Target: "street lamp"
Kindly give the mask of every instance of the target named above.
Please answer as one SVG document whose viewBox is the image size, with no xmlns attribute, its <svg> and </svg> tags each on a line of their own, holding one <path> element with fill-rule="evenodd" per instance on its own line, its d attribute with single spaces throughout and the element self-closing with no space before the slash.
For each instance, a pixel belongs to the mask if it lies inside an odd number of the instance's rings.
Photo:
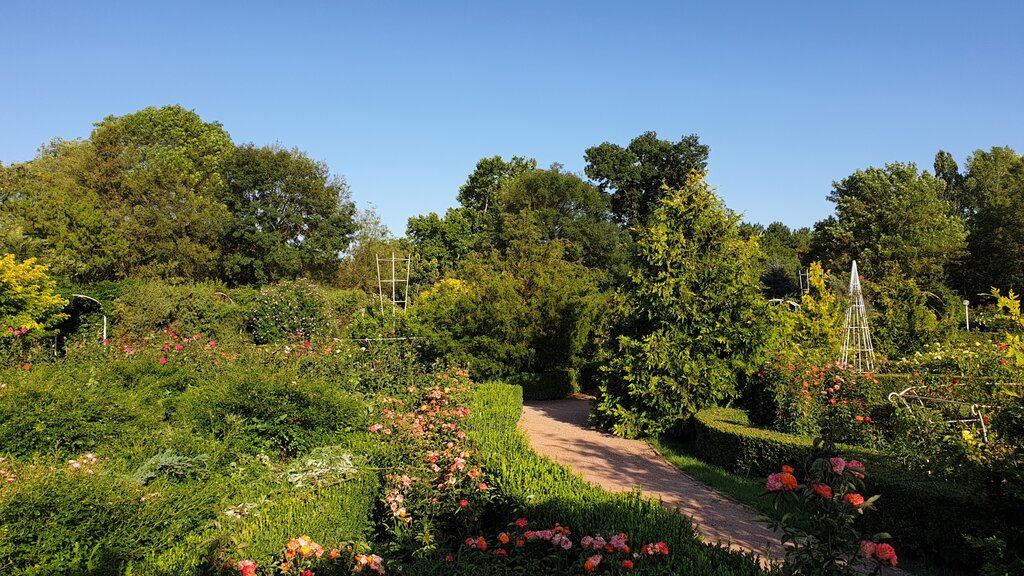
<svg viewBox="0 0 1024 576">
<path fill-rule="evenodd" d="M 968 331 L 970 330 L 969 317 L 969 311 L 968 307 L 970 303 L 966 298 L 963 302 L 963 303 L 965 307 L 965 314 L 966 330 Z"/>
</svg>

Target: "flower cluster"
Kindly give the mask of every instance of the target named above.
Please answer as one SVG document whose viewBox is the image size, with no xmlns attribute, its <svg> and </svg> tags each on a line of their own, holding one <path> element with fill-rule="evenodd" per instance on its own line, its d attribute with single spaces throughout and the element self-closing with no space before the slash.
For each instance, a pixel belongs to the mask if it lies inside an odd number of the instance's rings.
<svg viewBox="0 0 1024 576">
<path fill-rule="evenodd" d="M 794 469 L 788 465 L 784 465 L 781 472 L 775 473 L 768 476 L 765 486 L 767 491 L 771 492 L 788 491 L 794 491 L 798 486 L 798 482 L 795 476 L 793 475 Z"/>
<path fill-rule="evenodd" d="M 897 566 L 898 560 L 894 547 L 886 543 L 876 543 L 869 540 L 863 540 L 860 544 L 860 548 L 859 552 L 861 556 L 866 559 L 875 559 L 882 563 L 892 566 Z"/>
<path fill-rule="evenodd" d="M 382 563 L 383 559 L 379 556 L 374 554 L 369 555 L 355 555 L 355 564 L 353 571 L 357 573 L 362 573 L 364 569 L 371 571 L 378 574 L 384 574 L 384 569 Z"/>
<path fill-rule="evenodd" d="M 303 576 L 315 576 L 314 568 L 318 570 L 327 566 L 331 563 L 350 561 L 353 572 L 359 573 L 366 569 L 384 575 L 383 558 L 373 554 L 355 554 L 356 546 L 350 543 L 339 547 L 331 548 L 329 552 L 307 535 L 303 535 L 288 541 L 285 548 L 283 560 L 274 565 L 264 567 L 264 573 Z M 246 559 L 235 564 L 231 561 L 227 561 L 226 568 L 237 568 L 242 576 L 255 576 L 260 568 L 252 559 Z"/>
<path fill-rule="evenodd" d="M 766 481 L 766 491 L 775 498 L 775 507 L 779 506 L 781 499 L 795 501 L 796 506 L 778 520 L 770 522 L 772 528 L 784 533 L 783 541 L 787 543 L 785 563 L 797 573 L 832 574 L 854 574 L 858 568 L 855 561 L 858 555 L 896 566 L 896 553 L 889 544 L 874 544 L 880 540 L 888 539 L 890 535 L 883 533 L 875 534 L 869 539 L 863 538 L 856 529 L 854 523 L 855 518 L 871 509 L 878 496 L 865 499 L 860 493 L 865 475 L 865 466 L 861 461 L 835 457 L 814 459 L 806 472 L 803 483 L 798 483 L 795 469 L 786 465 L 782 472 L 770 475 Z"/>
<path fill-rule="evenodd" d="M 69 470 L 73 472 L 79 472 L 92 475 L 94 471 L 92 467 L 98 463 L 98 459 L 93 453 L 88 453 L 78 458 L 69 460 L 68 465 Z"/>
<path fill-rule="evenodd" d="M 669 549 L 666 542 L 646 543 L 637 550 L 630 548 L 628 535 L 622 532 L 604 535 L 586 535 L 578 540 L 578 545 L 572 539 L 572 531 L 556 523 L 555 527 L 536 530 L 528 529 L 528 521 L 524 518 L 518 518 L 508 531 L 502 532 L 491 543 L 483 536 L 466 538 L 462 548 L 463 554 L 476 553 L 485 553 L 493 557 L 525 556 L 530 557 L 539 556 L 566 566 L 565 562 L 582 562 L 582 569 L 587 573 L 603 570 L 605 566 L 609 572 L 632 571 L 639 562 L 653 562 L 656 558 L 669 556 Z M 456 556 L 450 554 L 445 558 L 450 562 L 456 561 Z"/>
</svg>

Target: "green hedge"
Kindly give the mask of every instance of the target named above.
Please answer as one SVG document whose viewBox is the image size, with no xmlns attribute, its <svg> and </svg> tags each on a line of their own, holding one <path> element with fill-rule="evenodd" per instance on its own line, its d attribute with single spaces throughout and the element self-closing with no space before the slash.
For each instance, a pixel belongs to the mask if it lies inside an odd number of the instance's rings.
<svg viewBox="0 0 1024 576">
<path fill-rule="evenodd" d="M 841 456 L 863 460 L 867 466 L 866 490 L 870 495 L 879 494 L 878 513 L 869 517 L 871 529 L 890 531 L 900 549 L 958 564 L 974 563 L 964 542 L 963 534 L 987 533 L 986 519 L 993 504 L 985 499 L 982 487 L 960 483 L 955 478 L 948 482 L 915 475 L 906 471 L 885 467 L 882 453 L 858 447 L 840 446 Z M 812 439 L 750 427 L 745 412 L 736 409 L 716 408 L 699 412 L 693 419 L 693 449 L 697 457 L 735 473 L 761 477 L 776 471 L 783 464 L 800 466 L 813 455 Z"/>
<path fill-rule="evenodd" d="M 521 387 L 523 400 L 528 401 L 561 399 L 579 391 L 577 376 L 577 370 L 559 370 L 539 373 L 522 373 L 505 379 L 505 383 Z"/>
<path fill-rule="evenodd" d="M 528 440 L 517 427 L 522 401 L 520 387 L 499 383 L 481 384 L 476 391 L 467 428 L 468 437 L 479 450 L 484 466 L 514 510 L 520 511 L 533 523 L 549 526 L 559 523 L 570 528 L 575 536 L 622 531 L 628 534 L 632 543 L 665 541 L 672 552 L 667 563 L 658 566 L 657 574 L 718 575 L 758 575 L 762 573 L 753 557 L 701 544 L 695 529 L 681 514 L 644 498 L 637 492 L 614 494 L 592 486 L 570 470 L 536 454 L 530 447 Z"/>
</svg>

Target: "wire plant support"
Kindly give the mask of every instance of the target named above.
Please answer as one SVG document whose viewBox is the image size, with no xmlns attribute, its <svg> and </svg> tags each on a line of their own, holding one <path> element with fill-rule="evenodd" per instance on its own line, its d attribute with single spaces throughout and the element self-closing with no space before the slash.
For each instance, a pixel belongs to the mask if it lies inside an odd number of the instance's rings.
<svg viewBox="0 0 1024 576">
<path fill-rule="evenodd" d="M 840 366 L 847 366 L 858 372 L 870 372 L 874 370 L 875 359 L 862 291 L 856 261 L 853 261 L 850 275 L 849 292 L 850 304 L 847 310 L 844 325 L 844 341 L 839 362 Z"/>
<path fill-rule="evenodd" d="M 381 314 L 384 314 L 386 298 L 389 298 L 392 305 L 392 314 L 400 307 L 403 311 L 407 309 L 409 282 L 411 270 L 411 256 L 403 257 L 397 257 L 393 251 L 390 258 L 376 255 L 377 275 Z M 399 275 L 404 267 L 404 277 Z M 388 285 L 389 289 L 384 288 Z"/>
</svg>

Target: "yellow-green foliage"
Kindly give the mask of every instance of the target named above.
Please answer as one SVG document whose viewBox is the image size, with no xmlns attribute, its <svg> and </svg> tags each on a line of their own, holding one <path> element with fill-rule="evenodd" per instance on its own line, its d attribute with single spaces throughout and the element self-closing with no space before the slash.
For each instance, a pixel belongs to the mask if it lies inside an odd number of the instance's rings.
<svg viewBox="0 0 1024 576">
<path fill-rule="evenodd" d="M 0 338 L 12 336 L 14 332 L 7 330 L 8 326 L 16 330 L 27 329 L 29 335 L 36 336 L 42 335 L 67 316 L 61 312 L 68 302 L 56 292 L 55 282 L 46 274 L 47 267 L 35 264 L 35 258 L 30 258 L 21 262 L 17 261 L 13 254 L 5 254 L 0 260 L 0 330 Z"/>
<path fill-rule="evenodd" d="M 1013 359 L 1017 366 L 1024 366 L 1024 338 L 1021 334 L 1024 330 L 1024 319 L 1021 315 L 1020 297 L 1011 289 L 1006 295 L 1001 294 L 999 289 L 993 288 L 991 293 L 997 300 L 998 307 L 1002 313 L 1004 319 L 1009 320 L 1014 328 L 1013 332 L 1009 332 L 1005 335 L 1007 348 L 1006 355 Z"/>
<path fill-rule="evenodd" d="M 810 266 L 808 272 L 809 291 L 801 296 L 801 306 L 795 333 L 795 338 L 807 355 L 812 355 L 816 352 L 826 359 L 835 359 L 841 346 L 842 306 L 835 292 L 829 289 L 830 271 L 824 270 L 820 262 L 813 262 Z"/>
</svg>

